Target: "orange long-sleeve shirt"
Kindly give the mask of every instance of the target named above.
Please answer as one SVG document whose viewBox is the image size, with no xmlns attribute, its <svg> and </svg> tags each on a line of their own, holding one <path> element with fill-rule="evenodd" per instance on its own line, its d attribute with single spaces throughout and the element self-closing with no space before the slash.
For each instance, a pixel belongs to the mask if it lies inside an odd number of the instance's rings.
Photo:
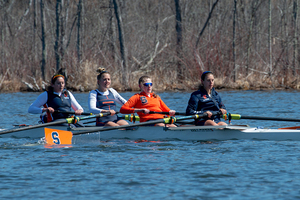
<svg viewBox="0 0 300 200">
<path fill-rule="evenodd" d="M 134 108 L 140 109 L 145 108 L 151 111 L 162 112 L 169 112 L 170 110 L 164 102 L 158 97 L 154 98 L 152 93 L 151 92 L 150 97 L 148 96 L 143 92 L 133 95 L 121 108 L 119 113 L 128 114 L 134 113 Z M 141 112 L 136 113 L 138 114 L 140 118 L 140 122 L 146 122 L 144 121 L 159 119 L 164 118 L 164 115 L 160 114 L 145 114 Z"/>
</svg>

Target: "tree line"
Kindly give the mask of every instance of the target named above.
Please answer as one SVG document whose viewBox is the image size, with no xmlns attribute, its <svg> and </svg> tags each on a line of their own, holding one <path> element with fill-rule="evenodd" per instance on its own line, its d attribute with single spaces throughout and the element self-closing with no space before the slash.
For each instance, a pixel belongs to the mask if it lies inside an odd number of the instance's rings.
<svg viewBox="0 0 300 200">
<path fill-rule="evenodd" d="M 298 0 L 161 0 L 104 0 L 100 1 L 92 0 L 0 0 L 0 52 L 1 56 L 0 67 L 0 91 L 15 91 L 27 89 L 41 91 L 49 82 L 50 77 L 60 69 L 68 74 L 68 87 L 76 90 L 87 91 L 96 86 L 96 68 L 105 67 L 112 75 L 113 87 L 123 91 L 137 89 L 137 79 L 142 75 L 146 74 L 152 76 L 155 83 L 155 88 L 162 90 L 175 89 L 195 89 L 200 81 L 200 76 L 203 71 L 210 70 L 215 74 L 217 87 L 240 89 L 263 88 L 275 88 L 282 87 L 299 89 L 298 80 L 299 51 L 298 32 L 299 21 Z"/>
</svg>

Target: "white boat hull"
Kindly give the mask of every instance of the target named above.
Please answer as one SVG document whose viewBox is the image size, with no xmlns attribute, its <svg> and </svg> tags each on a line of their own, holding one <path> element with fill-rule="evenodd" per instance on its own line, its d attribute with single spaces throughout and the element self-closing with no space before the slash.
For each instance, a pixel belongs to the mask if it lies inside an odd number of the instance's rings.
<svg viewBox="0 0 300 200">
<path fill-rule="evenodd" d="M 195 141 L 220 140 L 245 140 L 249 139 L 264 140 L 273 140 L 277 141 L 287 140 L 300 141 L 300 130 L 290 129 L 286 129 L 282 130 L 278 129 L 265 129 L 253 128 L 245 126 L 232 126 L 190 126 L 170 128 L 149 126 L 138 126 L 128 130 L 118 130 L 120 129 L 105 131 L 95 131 L 95 129 L 99 129 L 99 127 L 86 127 L 69 129 L 68 126 L 51 126 L 46 128 L 62 130 L 69 130 L 74 134 L 73 139 L 82 137 L 89 138 L 97 138 L 100 140 L 124 139 L 133 140 L 138 140 L 142 139 L 147 140 L 172 140 Z M 11 133 L 3 134 L 0 133 L 0 137 L 32 138 L 42 138 L 45 136 L 44 132 L 44 128 L 38 128 L 34 129 L 18 131 L 17 130 Z M 76 135 L 76 133 L 89 130 L 91 133 L 79 135 Z"/>
<path fill-rule="evenodd" d="M 124 139 L 135 140 L 140 140 L 140 139 L 157 141 L 158 140 L 172 140 L 195 141 L 222 140 L 246 140 L 250 139 L 263 140 L 271 140 L 280 141 L 287 140 L 300 141 L 300 130 L 261 129 L 248 127 L 234 126 L 227 126 L 217 127 L 213 126 L 189 127 L 181 127 L 171 128 L 155 127 L 137 127 L 132 130 L 121 130 L 99 131 L 95 134 L 98 134 L 100 140 Z M 76 139 L 78 137 L 89 137 L 85 134 L 81 134 L 83 135 L 77 135 L 72 138 Z M 90 137 L 95 137 L 92 133 Z"/>
</svg>

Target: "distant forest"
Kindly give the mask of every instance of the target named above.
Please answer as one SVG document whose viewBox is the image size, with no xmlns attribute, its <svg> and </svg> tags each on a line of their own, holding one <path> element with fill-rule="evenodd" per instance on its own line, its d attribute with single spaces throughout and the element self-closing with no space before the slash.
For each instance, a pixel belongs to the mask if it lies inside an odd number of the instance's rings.
<svg viewBox="0 0 300 200">
<path fill-rule="evenodd" d="M 137 83 L 139 77 L 146 74 L 152 76 L 155 90 L 189 90 L 196 89 L 200 82 L 200 76 L 203 71 L 209 70 L 213 72 L 215 76 L 217 88 L 239 89 L 262 89 L 287 88 L 300 89 L 299 76 L 299 0 L 137 0 L 0 0 L 0 31 L 1 36 L 0 45 L 0 91 L 4 92 L 27 91 L 41 91 L 49 84 L 49 80 L 59 69 L 63 69 L 67 74 L 68 79 L 67 88 L 86 92 L 96 87 L 96 69 L 103 66 L 111 75 L 114 88 L 121 91 L 138 90 Z"/>
</svg>

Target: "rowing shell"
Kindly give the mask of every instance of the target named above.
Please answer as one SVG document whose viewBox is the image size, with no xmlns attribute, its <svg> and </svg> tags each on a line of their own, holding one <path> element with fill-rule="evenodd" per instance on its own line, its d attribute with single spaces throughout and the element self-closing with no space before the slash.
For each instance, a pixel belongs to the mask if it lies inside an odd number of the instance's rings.
<svg viewBox="0 0 300 200">
<path fill-rule="evenodd" d="M 76 131 L 86 130 L 90 129 L 91 134 L 74 135 L 72 140 L 74 141 L 80 137 L 84 137 L 86 138 L 91 137 L 95 138 L 95 134 L 99 135 L 98 139 L 104 141 L 116 139 L 141 140 L 139 139 L 155 141 L 161 140 L 166 141 L 172 140 L 193 141 L 223 140 L 245 140 L 249 139 L 264 140 L 271 140 L 280 141 L 287 140 L 300 141 L 300 130 L 284 129 L 286 130 L 274 129 L 270 129 L 252 128 L 248 126 L 234 126 L 228 125 L 226 126 L 198 126 L 172 127 L 168 128 L 164 127 L 157 127 L 153 126 L 149 127 L 144 126 L 131 128 L 133 129 L 102 131 L 92 131 L 96 128 L 76 128 Z M 73 134 L 76 132 L 72 130 Z M 72 144 L 76 144 L 73 141 Z"/>
<path fill-rule="evenodd" d="M 228 126 L 193 126 L 171 127 L 170 128 L 153 126 L 143 126 L 120 130 L 119 129 L 106 131 L 98 131 L 100 127 L 89 127 L 71 128 L 67 126 L 54 126 L 46 127 L 52 129 L 70 131 L 74 134 L 87 130 L 94 134 L 73 135 L 75 136 L 72 138 L 83 137 L 96 137 L 92 135 L 98 134 L 100 140 L 124 139 L 135 140 L 143 139 L 146 140 L 181 140 L 186 141 L 229 140 L 235 139 L 240 140 L 248 139 L 269 140 L 287 140 L 300 141 L 300 130 L 296 129 L 269 129 L 255 128 L 244 125 L 238 126 L 226 125 Z M 37 139 L 45 137 L 44 128 L 36 128 L 36 129 L 17 131 L 6 134 L 0 134 L 0 137 L 32 138 Z"/>
</svg>

